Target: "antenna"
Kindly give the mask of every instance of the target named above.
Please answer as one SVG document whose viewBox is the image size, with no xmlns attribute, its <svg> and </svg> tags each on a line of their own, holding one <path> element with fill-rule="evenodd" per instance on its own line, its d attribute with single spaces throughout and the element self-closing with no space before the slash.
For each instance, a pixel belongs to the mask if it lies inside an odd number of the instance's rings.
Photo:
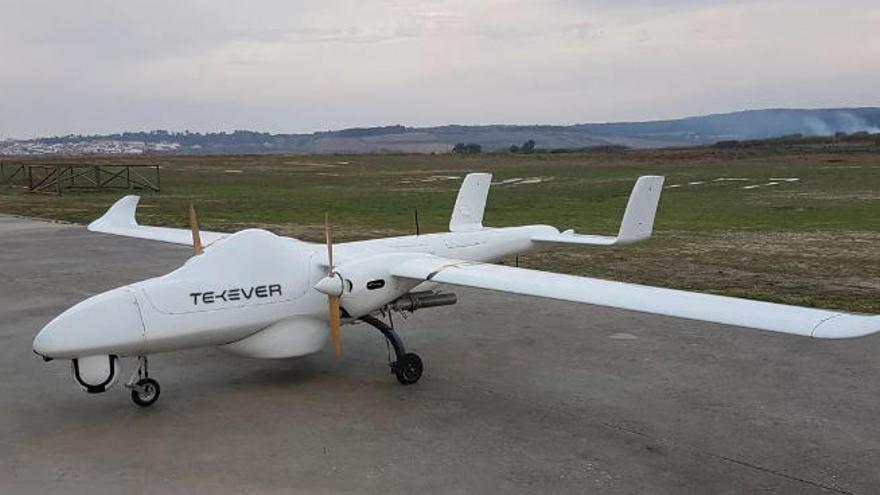
<svg viewBox="0 0 880 495">
<path fill-rule="evenodd" d="M 414 208 L 414 218 L 415 224 L 416 236 L 420 236 L 420 226 L 418 208 Z"/>
</svg>

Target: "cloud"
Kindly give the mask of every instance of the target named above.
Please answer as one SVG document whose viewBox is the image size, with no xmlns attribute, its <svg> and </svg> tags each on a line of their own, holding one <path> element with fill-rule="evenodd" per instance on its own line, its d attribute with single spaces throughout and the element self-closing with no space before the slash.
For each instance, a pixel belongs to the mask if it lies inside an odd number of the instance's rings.
<svg viewBox="0 0 880 495">
<path fill-rule="evenodd" d="M 806 8 L 801 1 L 702 1 L 520 0 L 263 1 L 256 2 L 143 0 L 62 2 L 0 0 L 0 95 L 0 137 L 160 128 L 203 130 L 246 128 L 285 132 L 398 123 L 413 125 L 456 123 L 554 123 L 651 119 L 758 107 L 878 105 L 875 86 L 880 67 L 880 9 L 874 0 L 816 1 Z"/>
</svg>

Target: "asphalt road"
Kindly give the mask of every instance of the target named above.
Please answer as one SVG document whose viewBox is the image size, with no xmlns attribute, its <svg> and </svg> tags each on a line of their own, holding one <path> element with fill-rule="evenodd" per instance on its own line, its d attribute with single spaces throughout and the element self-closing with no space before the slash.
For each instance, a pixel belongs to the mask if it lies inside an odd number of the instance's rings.
<svg viewBox="0 0 880 495">
<path fill-rule="evenodd" d="M 880 337 L 849 341 L 821 341 L 609 309 L 463 289 L 457 306 L 426 310 L 398 323 L 408 347 L 423 357 L 427 373 L 417 385 L 403 388 L 387 371 L 385 344 L 380 334 L 365 324 L 343 328 L 343 359 L 336 361 L 329 350 L 307 358 L 271 361 L 238 358 L 213 349 L 168 353 L 151 357 L 151 374 L 162 383 L 162 397 L 152 409 L 137 408 L 120 385 L 102 395 L 88 395 L 75 386 L 67 362 L 44 363 L 30 351 L 33 336 L 49 319 L 80 300 L 109 288 L 171 271 L 190 255 L 187 248 L 89 233 L 83 227 L 0 217 L 0 493 L 531 493 L 880 493 Z M 123 364 L 123 378 L 133 369 L 130 361 Z"/>
</svg>

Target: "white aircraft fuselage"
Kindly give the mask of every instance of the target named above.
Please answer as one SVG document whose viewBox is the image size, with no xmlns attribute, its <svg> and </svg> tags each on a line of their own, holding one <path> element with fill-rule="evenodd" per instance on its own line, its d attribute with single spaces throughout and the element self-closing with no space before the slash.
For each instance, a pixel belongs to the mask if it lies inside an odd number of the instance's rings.
<svg viewBox="0 0 880 495">
<path fill-rule="evenodd" d="M 87 299 L 64 312 L 49 323 L 35 339 L 34 351 L 45 357 L 70 359 L 94 355 L 134 356 L 204 346 L 217 346 L 234 353 L 252 357 L 275 358 L 307 355 L 319 351 L 326 345 L 327 329 L 326 295 L 313 288 L 326 274 L 327 258 L 325 246 L 277 236 L 263 230 L 244 230 L 218 241 L 205 249 L 204 254 L 190 258 L 182 267 L 168 274 L 114 289 Z M 383 264 L 389 269 L 405 257 L 421 254 L 468 261 L 489 262 L 546 248 L 530 239 L 539 234 L 559 235 L 557 228 L 545 225 L 527 226 L 405 236 L 337 244 L 335 250 L 336 270 L 350 285 L 340 299 L 347 315 L 342 322 L 347 323 L 401 297 L 423 282 L 399 280 L 383 272 Z M 367 290 L 367 283 L 382 280 L 382 287 Z"/>
</svg>

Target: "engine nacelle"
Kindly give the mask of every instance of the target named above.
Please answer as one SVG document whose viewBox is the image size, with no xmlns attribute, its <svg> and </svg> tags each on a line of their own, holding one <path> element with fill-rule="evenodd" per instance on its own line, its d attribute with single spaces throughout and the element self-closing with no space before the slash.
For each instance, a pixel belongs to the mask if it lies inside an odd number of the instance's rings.
<svg viewBox="0 0 880 495">
<path fill-rule="evenodd" d="M 391 268 L 408 259 L 412 259 L 412 254 L 390 254 L 371 257 L 357 262 L 342 265 L 336 271 L 342 279 L 342 291 L 340 299 L 341 306 L 353 319 L 370 313 L 395 300 L 418 285 L 419 281 L 406 281 L 391 275 Z"/>
<path fill-rule="evenodd" d="M 89 393 L 101 393 L 110 388 L 115 380 L 119 370 L 118 361 L 118 357 L 114 355 L 101 355 L 97 356 L 90 356 L 77 358 L 72 360 L 72 368 L 75 381 Z"/>
</svg>

